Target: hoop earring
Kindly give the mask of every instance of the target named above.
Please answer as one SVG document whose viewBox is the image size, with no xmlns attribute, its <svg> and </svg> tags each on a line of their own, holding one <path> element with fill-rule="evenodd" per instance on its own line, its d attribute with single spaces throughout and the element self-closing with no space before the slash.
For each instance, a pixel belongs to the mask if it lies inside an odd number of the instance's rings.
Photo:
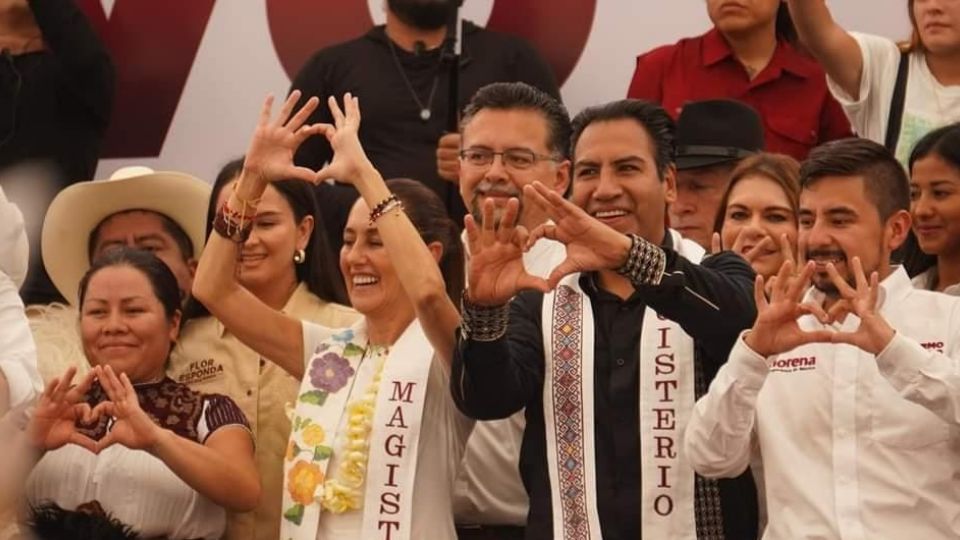
<svg viewBox="0 0 960 540">
<path fill-rule="evenodd" d="M 305 262 L 306 256 L 304 249 L 299 249 L 294 252 L 293 261 L 297 264 L 301 264 Z"/>
</svg>

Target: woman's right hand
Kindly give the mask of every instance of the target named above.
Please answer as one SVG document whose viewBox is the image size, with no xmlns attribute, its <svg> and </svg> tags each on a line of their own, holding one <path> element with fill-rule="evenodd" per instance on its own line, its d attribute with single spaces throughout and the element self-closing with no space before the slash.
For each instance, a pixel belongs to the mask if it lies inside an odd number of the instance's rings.
<svg viewBox="0 0 960 540">
<path fill-rule="evenodd" d="M 359 128 L 361 121 L 361 116 L 358 98 L 347 92 L 343 97 L 344 106 L 342 110 L 333 96 L 328 98 L 328 104 L 334 121 L 334 125 L 326 124 L 320 126 L 334 152 L 333 160 L 317 174 L 319 181 L 333 179 L 343 183 L 354 184 L 363 177 L 363 173 L 373 168 L 359 140 Z"/>
<path fill-rule="evenodd" d="M 91 369 L 75 387 L 71 385 L 77 369 L 71 366 L 62 377 L 51 380 L 47 385 L 35 409 L 28 428 L 30 441 L 35 448 L 42 450 L 55 450 L 69 443 L 76 444 L 92 452 L 96 452 L 97 446 L 95 441 L 76 430 L 76 422 L 92 423 L 95 419 L 92 409 L 83 400 L 95 377 L 95 372 Z"/>
<path fill-rule="evenodd" d="M 291 179 L 298 179 L 315 183 L 318 177 L 317 172 L 305 167 L 295 166 L 293 158 L 297 149 L 308 137 L 324 132 L 325 124 L 305 124 L 310 115 L 314 112 L 319 103 L 319 98 L 312 97 L 293 115 L 294 108 L 301 96 L 300 91 L 295 90 L 288 96 L 276 118 L 271 118 L 274 96 L 268 96 L 263 105 L 258 122 L 244 160 L 244 176 L 250 176 L 252 181 L 269 182 Z"/>
</svg>

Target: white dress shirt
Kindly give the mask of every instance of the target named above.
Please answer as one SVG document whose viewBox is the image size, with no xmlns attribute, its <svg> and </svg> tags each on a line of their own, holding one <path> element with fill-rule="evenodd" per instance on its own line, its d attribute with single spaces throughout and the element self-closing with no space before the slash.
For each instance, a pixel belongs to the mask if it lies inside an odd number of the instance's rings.
<svg viewBox="0 0 960 540">
<path fill-rule="evenodd" d="M 685 434 L 684 449 L 697 471 L 706 477 L 731 477 L 741 473 L 758 449 L 763 464 L 768 520 L 763 540 L 833 539 L 856 540 L 955 540 L 960 537 L 960 355 L 960 298 L 913 288 L 905 271 L 900 267 L 881 283 L 880 313 L 898 333 L 878 356 L 846 344 L 810 344 L 771 358 L 760 357 L 740 339 L 703 398 L 699 399 Z M 860 320 L 852 314 L 833 330 L 850 332 L 857 328 Z M 824 327 L 811 316 L 800 318 L 800 327 L 809 331 Z M 809 291 L 806 301 L 821 301 L 821 293 Z"/>
</svg>

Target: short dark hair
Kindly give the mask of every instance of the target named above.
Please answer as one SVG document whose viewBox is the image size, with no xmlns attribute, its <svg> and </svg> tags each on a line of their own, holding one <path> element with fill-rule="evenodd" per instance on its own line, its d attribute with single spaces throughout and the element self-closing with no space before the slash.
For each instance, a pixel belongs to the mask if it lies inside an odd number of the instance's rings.
<svg viewBox="0 0 960 540">
<path fill-rule="evenodd" d="M 385 182 L 388 188 L 402 203 L 405 212 L 425 243 L 439 242 L 442 246 L 443 252 L 438 264 L 446 284 L 446 292 L 455 305 L 459 306 L 461 294 L 465 285 L 465 261 L 462 241 L 457 226 L 449 216 L 443 203 L 435 192 L 420 182 L 409 179 L 392 179 Z"/>
<path fill-rule="evenodd" d="M 663 180 L 670 165 L 674 164 L 675 146 L 675 122 L 660 105 L 649 101 L 632 99 L 625 99 L 583 109 L 572 121 L 572 133 L 570 146 L 574 153 L 579 139 L 586 128 L 590 125 L 597 122 L 631 119 L 637 122 L 647 133 L 653 145 L 654 157 L 659 178 Z"/>
<path fill-rule="evenodd" d="M 106 268 L 121 266 L 126 266 L 136 269 L 146 276 L 151 285 L 153 292 L 163 307 L 166 318 L 171 321 L 175 314 L 181 310 L 181 292 L 176 278 L 170 268 L 152 253 L 141 249 L 121 246 L 107 250 L 94 260 L 89 270 L 85 273 L 80 282 L 78 291 L 79 305 L 83 304 L 90 281 L 95 274 Z"/>
<path fill-rule="evenodd" d="M 500 110 L 529 110 L 542 114 L 548 124 L 548 151 L 567 159 L 570 154 L 569 141 L 571 126 L 568 111 L 562 103 L 542 90 L 523 82 L 497 82 L 481 87 L 473 96 L 465 107 L 460 124 L 462 130 L 480 112 L 485 109 Z"/>
<path fill-rule="evenodd" d="M 30 509 L 30 515 L 28 525 L 37 540 L 137 540 L 141 537 L 132 527 L 121 522 L 109 513 L 103 512 L 98 502 L 88 503 L 80 506 L 96 505 L 98 511 L 90 511 L 85 509 L 67 510 L 52 502 L 46 502 Z"/>
<path fill-rule="evenodd" d="M 885 222 L 895 213 L 902 210 L 908 211 L 910 206 L 909 185 L 904 169 L 891 152 L 883 146 L 871 140 L 860 138 L 847 138 L 826 143 L 813 149 L 806 160 L 802 163 L 800 171 L 800 181 L 801 189 L 806 189 L 825 176 L 861 177 L 866 195 L 874 204 L 878 211 L 881 222 Z"/>
<path fill-rule="evenodd" d="M 146 209 L 136 209 L 134 208 L 113 213 L 99 222 L 90 234 L 88 240 L 88 259 L 92 261 L 94 258 L 96 246 L 100 236 L 101 228 L 108 220 L 116 216 L 134 212 L 143 212 L 155 215 L 161 220 L 161 225 L 165 232 L 170 235 L 181 253 L 183 260 L 186 261 L 194 257 L 195 254 L 193 242 L 185 230 L 176 222 L 171 218 L 157 211 Z"/>
</svg>

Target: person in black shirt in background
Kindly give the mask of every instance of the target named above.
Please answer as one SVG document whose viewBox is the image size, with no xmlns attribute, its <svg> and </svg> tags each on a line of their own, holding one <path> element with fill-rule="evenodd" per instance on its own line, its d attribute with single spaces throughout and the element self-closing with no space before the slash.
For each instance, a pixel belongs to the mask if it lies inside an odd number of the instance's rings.
<svg viewBox="0 0 960 540">
<path fill-rule="evenodd" d="M 677 449 L 695 398 L 704 392 L 742 330 L 751 326 L 756 312 L 752 297 L 754 271 L 741 257 L 729 251 L 706 257 L 703 248 L 664 227 L 664 208 L 676 197 L 673 122 L 661 107 L 645 101 L 625 100 L 585 110 L 573 120 L 572 203 L 538 183 L 524 187 L 524 204 L 539 204 L 553 220 L 530 231 L 514 224 L 519 203 L 514 199 L 498 225 L 494 225 L 492 200 L 485 203 L 482 225 L 467 216 L 470 259 L 467 290 L 463 300 L 463 322 L 452 369 L 451 391 L 462 412 L 479 420 L 504 418 L 526 406 L 526 424 L 519 468 L 531 501 L 525 538 L 538 540 L 576 535 L 614 540 L 643 538 L 685 540 L 754 540 L 758 531 L 757 497 L 751 474 L 718 483 L 699 478 Z M 567 257 L 546 280 L 526 274 L 522 262 L 523 247 L 543 237 L 566 243 Z"/>
<path fill-rule="evenodd" d="M 62 300 L 43 269 L 39 246 L 40 229 L 48 205 L 58 191 L 71 184 L 92 179 L 95 173 L 101 142 L 108 125 L 113 102 L 115 73 L 112 60 L 91 25 L 74 0 L 0 0 L 0 183 L 10 199 L 20 206 L 26 219 L 26 226 L 32 246 L 30 271 L 21 293 L 26 303 L 46 303 Z"/>
<path fill-rule="evenodd" d="M 301 105 L 311 96 L 340 96 L 347 92 L 359 97 L 363 110 L 360 139 L 372 162 L 385 178 L 407 177 L 420 181 L 438 193 L 456 223 L 461 223 L 465 212 L 456 183 L 440 178 L 437 159 L 438 142 L 448 125 L 449 66 L 441 62 L 442 44 L 446 36 L 446 24 L 456 6 L 453 0 L 386 0 L 386 25 L 377 26 L 358 38 L 317 51 L 295 77 L 290 89 L 302 91 Z M 559 89 L 551 69 L 529 44 L 518 37 L 492 32 L 464 20 L 459 84 L 460 110 L 479 88 L 493 82 L 526 82 L 560 100 Z M 318 200 L 334 252 L 339 252 L 346 216 L 358 194 L 352 187 L 340 184 L 321 184 L 318 188 Z M 302 144 L 295 157 L 295 164 L 317 170 L 333 156 L 329 144 L 321 137 L 313 137 Z M 329 111 L 321 106 L 307 123 L 332 122 Z"/>
</svg>

